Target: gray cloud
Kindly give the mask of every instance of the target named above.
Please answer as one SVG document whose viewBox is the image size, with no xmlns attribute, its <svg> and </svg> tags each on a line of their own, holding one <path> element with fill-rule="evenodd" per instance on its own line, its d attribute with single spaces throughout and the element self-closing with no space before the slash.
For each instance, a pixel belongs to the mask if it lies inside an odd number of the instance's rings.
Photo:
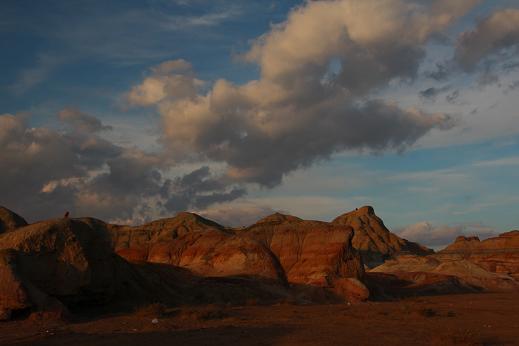
<svg viewBox="0 0 519 346">
<path fill-rule="evenodd" d="M 447 91 L 451 88 L 449 85 L 445 85 L 447 86 L 439 87 L 431 87 L 423 90 L 419 92 L 420 97 L 424 99 L 434 101 L 438 95 Z"/>
<path fill-rule="evenodd" d="M 455 58 L 462 68 L 467 71 L 471 71 L 483 60 L 494 55 L 501 54 L 516 56 L 519 43 L 519 9 L 503 9 L 496 12 L 480 21 L 474 30 L 463 33 L 459 38 L 456 49 Z"/>
<path fill-rule="evenodd" d="M 213 204 L 232 201 L 246 194 L 246 190 L 241 187 L 229 187 L 229 183 L 220 177 L 216 177 L 212 176 L 210 169 L 207 165 L 202 167 L 174 180 L 168 180 L 165 184 L 162 191 L 163 196 L 167 198 L 165 205 L 166 209 L 171 210 L 203 209 Z"/>
<path fill-rule="evenodd" d="M 454 90 L 454 91 L 448 94 L 445 98 L 448 103 L 455 104 L 458 100 L 460 96 L 460 94 L 459 90 Z"/>
<path fill-rule="evenodd" d="M 113 127 L 103 125 L 101 121 L 97 118 L 88 114 L 84 113 L 77 109 L 73 108 L 65 108 L 58 113 L 58 117 L 60 121 L 68 125 L 76 131 L 83 132 L 96 132 L 104 130 L 111 130 Z"/>
<path fill-rule="evenodd" d="M 437 81 L 444 81 L 448 79 L 451 75 L 452 73 L 452 64 L 449 62 L 446 62 L 442 63 L 436 63 L 435 70 L 425 72 L 425 77 L 433 79 Z"/>
<path fill-rule="evenodd" d="M 237 185 L 228 185 L 225 181 L 213 176 L 207 167 L 173 180 L 166 178 L 173 164 L 158 153 L 146 153 L 138 149 L 118 146 L 98 136 L 97 132 L 107 128 L 99 119 L 75 109 L 63 109 L 57 118 L 66 125 L 64 132 L 42 127 L 33 128 L 28 125 L 26 117 L 6 114 L 0 116 L 0 168 L 2 172 L 0 204 L 13 209 L 31 220 L 60 216 L 66 209 L 75 216 L 86 215 L 124 222 L 141 222 L 150 218 L 170 214 L 184 209 L 205 208 L 217 202 L 234 200 L 246 192 Z M 182 197 L 182 204 L 174 204 L 173 199 Z"/>
<path fill-rule="evenodd" d="M 519 80 L 513 82 L 508 85 L 505 92 L 509 92 L 514 90 L 519 89 Z"/>
</svg>

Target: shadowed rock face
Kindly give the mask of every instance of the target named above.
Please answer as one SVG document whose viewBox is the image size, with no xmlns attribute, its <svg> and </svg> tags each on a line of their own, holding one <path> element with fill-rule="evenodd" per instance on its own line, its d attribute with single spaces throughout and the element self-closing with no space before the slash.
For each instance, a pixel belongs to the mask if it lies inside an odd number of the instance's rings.
<svg viewBox="0 0 519 346">
<path fill-rule="evenodd" d="M 57 219 L 37 223 L 19 228 L 14 232 L 3 233 L 0 237 L 0 309 L 22 310 L 28 308 L 47 310 L 67 310 L 63 304 L 96 303 L 105 303 L 111 299 L 118 283 L 115 273 L 120 272 L 117 259 L 113 256 L 108 235 L 78 220 Z"/>
<path fill-rule="evenodd" d="M 331 221 L 336 225 L 346 225 L 351 227 L 354 231 L 354 236 L 352 242 L 353 247 L 360 251 L 365 264 L 369 267 L 374 267 L 384 263 L 385 260 L 392 258 L 400 254 L 412 254 L 421 256 L 433 253 L 433 251 L 416 243 L 408 241 L 399 237 L 388 230 L 381 219 L 375 213 L 373 207 L 369 206 L 365 206 L 344 214 Z"/>
<path fill-rule="evenodd" d="M 27 222 L 20 216 L 15 213 L 4 207 L 0 206 L 0 234 L 12 231 L 16 229 L 27 225 Z"/>
</svg>

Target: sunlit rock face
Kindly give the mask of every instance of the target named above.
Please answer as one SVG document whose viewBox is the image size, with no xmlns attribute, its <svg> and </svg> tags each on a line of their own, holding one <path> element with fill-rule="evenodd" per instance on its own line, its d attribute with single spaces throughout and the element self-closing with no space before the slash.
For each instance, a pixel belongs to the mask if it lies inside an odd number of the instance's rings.
<svg viewBox="0 0 519 346">
<path fill-rule="evenodd" d="M 185 268 L 199 275 L 208 276 L 228 276 L 245 275 L 277 280 L 282 284 L 308 285 L 333 288 L 335 280 L 339 278 L 363 278 L 364 270 L 360 254 L 350 245 L 353 234 L 351 227 L 315 221 L 305 221 L 293 216 L 278 214 L 271 215 L 244 229 L 229 229 L 194 214 L 182 213 L 173 218 L 161 220 L 139 227 L 123 227 L 111 226 L 114 247 L 116 252 L 128 260 L 167 264 Z"/>
<path fill-rule="evenodd" d="M 476 237 L 458 236 L 453 243 L 437 253 L 429 256 L 421 257 L 411 255 L 398 257 L 387 261 L 383 264 L 371 270 L 372 273 L 389 273 L 402 279 L 409 278 L 410 273 L 415 273 L 411 281 L 415 286 L 424 285 L 423 278 L 435 275 L 435 289 L 444 289 L 450 287 L 447 291 L 453 292 L 461 288 L 469 288 L 488 291 L 507 291 L 519 289 L 519 231 L 511 231 L 496 237 L 481 241 Z M 417 274 L 423 273 L 422 278 Z"/>
<path fill-rule="evenodd" d="M 336 225 L 346 225 L 351 227 L 354 231 L 354 235 L 352 240 L 352 244 L 355 249 L 359 250 L 363 258 L 365 264 L 369 267 L 374 267 L 381 264 L 386 260 L 394 257 L 400 254 L 405 254 L 424 255 L 431 254 L 433 251 L 419 244 L 401 238 L 388 230 L 381 219 L 376 215 L 373 207 L 369 206 L 365 206 L 344 214 L 334 219 L 332 223 Z"/>
<path fill-rule="evenodd" d="M 476 237 L 458 237 L 454 243 L 448 246 L 437 254 L 438 257 L 445 260 L 453 260 L 462 258 L 472 262 L 485 269 L 493 273 L 509 275 L 519 280 L 519 231 L 515 230 L 501 234 L 497 237 L 491 238 L 481 241 Z"/>
</svg>

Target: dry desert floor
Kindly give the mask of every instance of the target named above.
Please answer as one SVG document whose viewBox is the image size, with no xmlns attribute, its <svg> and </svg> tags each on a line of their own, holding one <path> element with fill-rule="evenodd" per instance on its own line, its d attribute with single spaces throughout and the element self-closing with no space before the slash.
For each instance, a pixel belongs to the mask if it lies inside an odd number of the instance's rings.
<svg viewBox="0 0 519 346">
<path fill-rule="evenodd" d="M 408 298 L 389 302 L 370 302 L 351 305 L 283 305 L 265 306 L 251 305 L 243 307 L 221 306 L 183 307 L 163 309 L 153 306 L 129 313 L 110 314 L 94 317 L 89 316 L 92 312 L 76 313 L 70 322 L 52 321 L 36 318 L 0 323 L 0 345 L 94 345 L 98 346 L 109 345 L 125 346 L 138 345 L 152 346 L 169 345 L 483 345 L 519 345 L 519 294 L 483 293 Z"/>
</svg>

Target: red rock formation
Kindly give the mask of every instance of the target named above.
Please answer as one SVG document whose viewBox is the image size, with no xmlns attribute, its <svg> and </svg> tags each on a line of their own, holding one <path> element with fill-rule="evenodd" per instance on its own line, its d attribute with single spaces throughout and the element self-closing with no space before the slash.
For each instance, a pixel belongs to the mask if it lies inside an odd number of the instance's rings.
<svg viewBox="0 0 519 346">
<path fill-rule="evenodd" d="M 351 246 L 352 232 L 350 227 L 314 221 L 306 221 L 293 217 L 277 214 L 265 219 L 246 229 L 236 230 L 228 229 L 195 214 L 181 213 L 174 218 L 160 220 L 138 227 L 111 225 L 91 218 L 50 220 L 16 228 L 16 232 L 7 232 L 0 235 L 0 317 L 8 318 L 13 310 L 35 309 L 45 311 L 44 316 L 64 316 L 68 307 L 80 304 L 107 303 L 115 299 L 128 299 L 134 302 L 140 299 L 167 301 L 178 303 L 213 301 L 245 303 L 248 299 L 278 300 L 290 297 L 303 301 L 316 299 L 323 302 L 340 296 L 351 301 L 367 299 L 369 292 L 362 284 L 364 270 L 360 256 Z M 10 223 L 9 230 L 24 224 L 20 221 L 14 226 Z M 134 263 L 129 264 L 117 254 Z"/>
<path fill-rule="evenodd" d="M 362 279 L 364 271 L 360 257 L 351 246 L 352 231 L 350 227 L 314 221 L 305 221 L 292 216 L 276 214 L 261 220 L 246 229 L 238 230 L 227 229 L 213 222 L 194 214 L 181 213 L 174 218 L 168 219 L 137 227 L 112 227 L 114 246 L 118 254 L 131 261 L 136 260 L 173 265 L 187 269 L 198 275 L 207 276 L 250 276 L 276 280 L 284 284 L 289 283 L 331 288 L 335 279 L 352 277 Z"/>
<path fill-rule="evenodd" d="M 354 236 L 352 242 L 353 247 L 360 251 L 365 264 L 369 267 L 374 267 L 382 264 L 386 260 L 401 254 L 426 255 L 433 253 L 433 251 L 416 243 L 408 241 L 399 237 L 388 230 L 381 219 L 375 213 L 373 207 L 369 206 L 365 206 L 344 214 L 334 219 L 332 223 L 338 225 L 346 225 L 352 227 L 354 231 Z"/>
<path fill-rule="evenodd" d="M 519 231 L 516 230 L 501 234 L 501 235 L 481 241 L 476 237 L 458 237 L 454 243 L 448 246 L 437 254 L 438 258 L 445 260 L 450 260 L 465 259 L 476 264 L 489 272 L 507 275 L 511 276 L 519 280 Z"/>
<path fill-rule="evenodd" d="M 364 273 L 360 256 L 351 246 L 351 240 L 353 236 L 353 231 L 350 227 L 315 221 L 305 221 L 292 216 L 277 213 L 261 220 L 239 233 L 263 243 L 279 260 L 289 282 L 322 286 L 331 285 L 336 278 L 345 278 L 349 277 L 362 278 Z"/>
<path fill-rule="evenodd" d="M 447 257 L 440 255 L 433 255 L 422 257 L 408 255 L 399 257 L 387 261 L 383 264 L 372 269 L 369 273 L 379 273 L 392 274 L 401 279 L 405 279 L 414 278 L 417 273 L 428 274 L 435 274 L 437 279 L 443 276 L 446 281 L 452 284 L 450 277 L 455 277 L 463 287 L 471 287 L 475 289 L 494 291 L 507 291 L 519 289 L 519 282 L 509 275 L 489 271 L 468 259 L 457 256 L 453 257 Z M 421 283 L 414 282 L 415 286 Z"/>
</svg>

